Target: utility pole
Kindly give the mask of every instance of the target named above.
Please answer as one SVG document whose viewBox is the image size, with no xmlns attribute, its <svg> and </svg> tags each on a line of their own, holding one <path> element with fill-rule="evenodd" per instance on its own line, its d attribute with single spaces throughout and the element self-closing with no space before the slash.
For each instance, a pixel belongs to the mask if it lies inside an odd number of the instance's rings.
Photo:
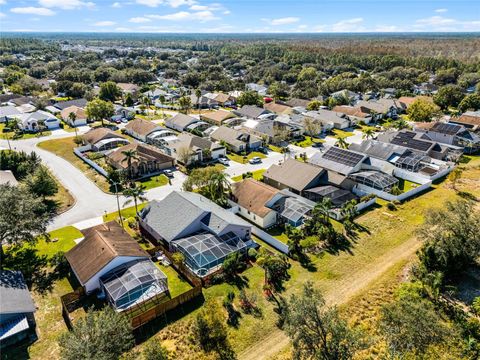
<svg viewBox="0 0 480 360">
<path fill-rule="evenodd" d="M 120 220 L 120 222 L 123 229 L 124 227 L 124 226 L 121 212 L 119 200 L 118 190 L 117 186 L 118 184 L 119 183 L 115 182 L 113 184 L 115 187 L 115 191 L 117 204 L 118 212 Z"/>
</svg>

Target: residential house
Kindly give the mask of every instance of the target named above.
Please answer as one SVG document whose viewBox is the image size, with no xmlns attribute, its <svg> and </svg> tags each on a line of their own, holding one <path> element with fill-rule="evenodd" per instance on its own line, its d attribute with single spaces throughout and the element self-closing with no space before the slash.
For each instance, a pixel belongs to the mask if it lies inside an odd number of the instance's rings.
<svg viewBox="0 0 480 360">
<path fill-rule="evenodd" d="M 34 97 L 28 96 L 19 96 L 21 97 L 16 97 L 9 100 L 8 103 L 10 105 L 16 106 L 29 105 L 33 105 L 36 99 Z"/>
<path fill-rule="evenodd" d="M 17 186 L 18 184 L 18 182 L 11 170 L 0 170 L 0 185 L 9 184 L 12 186 Z"/>
<path fill-rule="evenodd" d="M 135 110 L 132 108 L 125 107 L 115 104 L 114 105 L 114 115 L 109 119 L 112 121 L 123 120 L 123 119 L 127 120 L 131 120 L 135 118 L 135 114 L 136 114 Z"/>
<path fill-rule="evenodd" d="M 173 140 L 176 138 L 176 134 L 171 131 L 152 122 L 147 120 L 140 119 L 138 118 L 128 123 L 125 127 L 125 133 L 135 138 L 144 142 L 150 143 L 154 143 L 160 139 L 169 140 Z"/>
<path fill-rule="evenodd" d="M 382 99 L 366 101 L 364 100 L 357 102 L 356 107 L 360 108 L 362 112 L 365 112 L 371 114 L 373 120 L 378 120 L 384 118 L 389 118 L 396 119 L 399 114 L 403 113 L 406 109 L 406 105 L 398 100 L 394 99 L 380 98 Z"/>
<path fill-rule="evenodd" d="M 36 132 L 46 128 L 47 129 L 52 129 L 59 128 L 61 122 L 55 116 L 47 112 L 40 110 L 30 113 L 26 113 L 18 115 L 15 115 L 11 118 L 18 120 L 18 127 L 24 131 L 32 132 Z"/>
<path fill-rule="evenodd" d="M 259 95 L 264 96 L 267 94 L 268 88 L 266 86 L 254 83 L 249 83 L 247 84 L 246 85 L 246 90 L 249 91 L 256 91 Z"/>
<path fill-rule="evenodd" d="M 73 273 L 88 294 L 98 290 L 101 295 L 113 308 L 120 312 L 129 309 L 135 305 L 157 300 L 165 296 L 168 292 L 168 286 L 166 277 L 155 265 L 150 259 L 150 255 L 140 247 L 138 243 L 115 221 L 111 221 L 83 230 L 84 238 L 73 248 L 64 255 L 70 265 Z"/>
<path fill-rule="evenodd" d="M 372 119 L 372 115 L 368 112 L 364 112 L 361 108 L 357 106 L 342 105 L 340 106 L 336 106 L 331 110 L 337 113 L 341 113 L 347 115 L 352 122 L 356 123 L 363 122 L 368 125 Z"/>
<path fill-rule="evenodd" d="M 238 214 L 262 228 L 268 228 L 275 225 L 278 221 L 277 216 L 277 212 L 266 205 L 279 193 L 279 190 L 262 182 L 249 178 L 247 178 L 242 181 L 232 184 L 232 194 L 231 199 L 239 208 Z"/>
<path fill-rule="evenodd" d="M 361 95 L 355 92 L 351 91 L 347 89 L 344 89 L 330 94 L 331 97 L 335 99 L 341 100 L 346 99 L 350 104 L 358 101 L 361 99 Z"/>
<path fill-rule="evenodd" d="M 480 111 L 468 111 L 464 113 L 459 117 L 455 118 L 451 118 L 448 123 L 458 124 L 464 126 L 464 127 L 473 130 L 471 131 L 476 131 L 480 130 Z"/>
<path fill-rule="evenodd" d="M 328 110 L 320 109 L 316 111 L 308 111 L 303 115 L 315 121 L 319 122 L 324 130 L 339 129 L 345 129 L 353 125 L 350 119 L 346 114 Z"/>
<path fill-rule="evenodd" d="M 196 162 L 200 163 L 220 158 L 226 156 L 226 148 L 218 143 L 209 140 L 189 133 L 183 133 L 178 135 L 177 140 L 176 140 L 164 145 L 163 150 L 177 161 L 185 165 L 189 165 Z"/>
<path fill-rule="evenodd" d="M 306 109 L 308 105 L 311 101 L 310 100 L 295 98 L 291 98 L 285 102 L 285 106 L 286 105 L 293 108 L 304 108 Z"/>
<path fill-rule="evenodd" d="M 240 117 L 244 117 L 252 119 L 258 119 L 260 116 L 265 115 L 271 114 L 272 113 L 268 110 L 257 106 L 251 105 L 245 105 L 240 108 L 232 111 L 234 114 Z"/>
<path fill-rule="evenodd" d="M 224 126 L 220 126 L 219 128 L 212 132 L 210 136 L 212 140 L 216 141 L 220 143 L 224 142 L 229 150 L 237 153 L 254 151 L 263 145 L 263 140 L 257 136 L 249 134 L 248 132 L 231 128 Z"/>
<path fill-rule="evenodd" d="M 224 107 L 229 107 L 235 104 L 235 99 L 229 95 L 224 93 L 207 93 L 202 96 L 204 96 L 212 100 L 217 104 Z"/>
<path fill-rule="evenodd" d="M 83 126 L 87 124 L 87 115 L 85 109 L 81 107 L 79 107 L 75 105 L 70 106 L 62 109 L 60 115 L 64 122 L 66 122 L 69 126 L 74 127 Z M 73 120 L 71 119 L 71 115 L 69 115 L 73 113 L 75 115 Z"/>
<path fill-rule="evenodd" d="M 196 118 L 182 113 L 178 113 L 172 117 L 165 120 L 165 127 L 181 132 L 186 131 L 192 131 L 196 130 L 201 132 L 212 125 Z"/>
<path fill-rule="evenodd" d="M 82 98 L 78 99 L 77 99 L 65 101 L 61 101 L 54 104 L 53 106 L 57 108 L 62 111 L 63 110 L 69 107 L 74 106 L 81 108 L 85 108 L 88 102 L 86 99 Z"/>
<path fill-rule="evenodd" d="M 438 86 L 432 83 L 426 82 L 419 85 L 414 85 L 413 92 L 417 95 L 432 95 L 437 93 L 438 91 Z"/>
<path fill-rule="evenodd" d="M 199 277 L 205 276 L 219 268 L 227 256 L 235 252 L 245 253 L 249 245 L 255 245 L 251 238 L 251 225 L 231 212 L 221 207 L 197 193 L 173 191 L 162 200 L 158 201 L 152 201 L 140 212 L 139 219 L 141 231 L 153 241 L 164 244 L 172 251 L 177 251 L 183 254 L 185 258 L 185 264 Z"/>
<path fill-rule="evenodd" d="M 26 104 L 20 105 L 16 107 L 21 113 L 30 113 L 36 111 L 36 109 L 37 109 L 35 105 L 28 103 Z"/>
<path fill-rule="evenodd" d="M 224 110 L 218 110 L 216 111 L 212 111 L 204 112 L 200 114 L 200 120 L 210 123 L 217 126 L 220 126 L 228 119 L 234 118 L 236 116 L 232 112 Z"/>
<path fill-rule="evenodd" d="M 175 159 L 172 157 L 165 154 L 157 148 L 150 145 L 139 143 L 132 143 L 116 149 L 106 154 L 106 161 L 113 167 L 126 173 L 130 171 L 133 178 L 139 178 L 156 174 L 165 169 L 172 168 L 175 164 Z M 131 160 L 131 169 L 128 168 L 128 163 L 125 159 L 124 151 L 134 150 L 137 157 Z"/>
<path fill-rule="evenodd" d="M 219 104 L 215 99 L 211 98 L 208 97 L 204 95 L 200 95 L 200 97 L 197 97 L 195 93 L 194 93 L 190 95 L 191 104 L 195 107 L 201 109 L 206 109 L 206 108 L 210 109 L 214 108 L 218 108 Z"/>
<path fill-rule="evenodd" d="M 129 144 L 129 141 L 123 136 L 107 128 L 98 127 L 98 128 L 90 130 L 82 136 L 82 140 L 85 145 L 91 145 L 91 150 L 99 152 L 117 148 L 117 147 Z"/>
<path fill-rule="evenodd" d="M 9 118 L 13 118 L 17 115 L 23 114 L 17 109 L 17 107 L 10 105 L 6 105 L 8 106 L 0 106 L 0 123 L 2 123 L 6 122 Z"/>
<path fill-rule="evenodd" d="M 420 99 L 433 103 L 433 98 L 430 96 L 424 96 L 418 95 L 420 96 L 413 96 L 415 97 L 407 96 L 403 96 L 398 99 L 399 102 L 405 105 L 406 109 L 407 109 L 416 101 L 414 100 Z"/>
<path fill-rule="evenodd" d="M 14 106 L 13 102 L 12 104 L 11 101 L 11 100 L 22 97 L 22 95 L 16 94 L 0 94 L 0 102 L 1 106 L 8 105 Z"/>
<path fill-rule="evenodd" d="M 242 123 L 239 129 L 243 130 L 262 139 L 266 139 L 268 143 L 277 144 L 281 143 L 287 140 L 301 135 L 303 131 L 300 127 L 291 124 L 287 124 L 275 120 L 267 119 L 256 120 L 252 119 L 249 119 Z"/>
<path fill-rule="evenodd" d="M 139 89 L 139 86 L 135 84 L 131 83 L 117 83 L 117 86 L 121 89 L 122 93 L 127 94 L 136 95 Z"/>
<path fill-rule="evenodd" d="M 280 115 L 287 114 L 291 114 L 293 111 L 292 107 L 275 102 L 268 102 L 270 103 L 266 103 L 263 105 L 264 109 L 265 109 L 275 114 Z"/>
<path fill-rule="evenodd" d="M 438 122 L 430 122 L 428 123 L 416 123 L 414 126 L 415 131 L 425 135 L 421 137 L 443 144 L 452 145 L 452 147 L 458 148 L 463 148 L 465 152 L 472 153 L 477 151 L 480 147 L 480 136 L 471 131 L 467 130 L 464 126 L 457 124 Z"/>
<path fill-rule="evenodd" d="M 321 178 L 325 170 L 319 167 L 292 159 L 288 159 L 279 165 L 271 165 L 263 175 L 263 181 L 267 184 L 281 190 L 286 189 L 296 194 L 303 195 L 306 190 L 321 185 Z"/>
<path fill-rule="evenodd" d="M 4 270 L 0 270 L 0 343 L 2 351 L 8 346 L 12 346 L 27 339 L 36 339 L 35 329 L 36 325 L 34 315 L 36 308 L 22 274 L 20 271 Z"/>
</svg>

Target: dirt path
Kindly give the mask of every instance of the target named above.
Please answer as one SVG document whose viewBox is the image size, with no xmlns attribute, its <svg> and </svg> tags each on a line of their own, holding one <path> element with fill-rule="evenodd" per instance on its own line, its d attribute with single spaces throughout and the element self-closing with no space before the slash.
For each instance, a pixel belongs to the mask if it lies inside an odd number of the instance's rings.
<svg viewBox="0 0 480 360">
<path fill-rule="evenodd" d="M 388 253 L 381 257 L 376 259 L 372 264 L 355 273 L 350 277 L 339 280 L 335 289 L 324 294 L 327 304 L 332 305 L 334 304 L 339 305 L 347 302 L 351 297 L 355 295 L 374 281 L 387 271 L 396 263 L 412 256 L 419 247 L 420 243 L 415 237 L 410 239 Z M 239 360 L 260 360 L 269 359 L 289 345 L 289 338 L 280 330 L 276 330 L 266 337 L 262 339 L 239 354 Z"/>
</svg>

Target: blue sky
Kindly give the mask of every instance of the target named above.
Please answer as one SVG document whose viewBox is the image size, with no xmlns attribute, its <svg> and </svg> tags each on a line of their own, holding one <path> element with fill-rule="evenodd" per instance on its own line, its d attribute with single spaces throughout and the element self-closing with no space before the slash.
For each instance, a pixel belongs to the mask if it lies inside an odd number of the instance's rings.
<svg viewBox="0 0 480 360">
<path fill-rule="evenodd" d="M 201 0 L 0 0 L 0 31 L 55 31 L 78 32 L 206 32 L 217 33 L 224 32 L 243 33 L 266 32 L 421 32 L 480 31 L 480 0 L 355 0 L 215 0 L 211 1 Z"/>
</svg>

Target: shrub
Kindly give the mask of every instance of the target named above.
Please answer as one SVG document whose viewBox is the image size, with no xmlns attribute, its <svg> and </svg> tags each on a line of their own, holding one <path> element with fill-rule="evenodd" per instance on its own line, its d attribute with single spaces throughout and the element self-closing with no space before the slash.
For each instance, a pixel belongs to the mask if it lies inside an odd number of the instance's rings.
<svg viewBox="0 0 480 360">
<path fill-rule="evenodd" d="M 252 248 L 251 247 L 248 251 L 248 256 L 251 260 L 255 261 L 258 255 L 258 253 L 256 249 Z"/>
<path fill-rule="evenodd" d="M 146 344 L 142 352 L 142 356 L 144 360 L 168 360 L 168 352 L 166 348 L 161 345 L 159 341 L 155 339 L 150 339 Z"/>
<path fill-rule="evenodd" d="M 135 218 L 133 217 L 129 217 L 126 221 L 128 226 L 132 229 L 135 229 L 137 225 L 137 222 Z"/>
<path fill-rule="evenodd" d="M 396 205 L 394 203 L 390 202 L 388 203 L 387 204 L 387 209 L 391 211 L 396 211 L 397 209 Z"/>
</svg>

